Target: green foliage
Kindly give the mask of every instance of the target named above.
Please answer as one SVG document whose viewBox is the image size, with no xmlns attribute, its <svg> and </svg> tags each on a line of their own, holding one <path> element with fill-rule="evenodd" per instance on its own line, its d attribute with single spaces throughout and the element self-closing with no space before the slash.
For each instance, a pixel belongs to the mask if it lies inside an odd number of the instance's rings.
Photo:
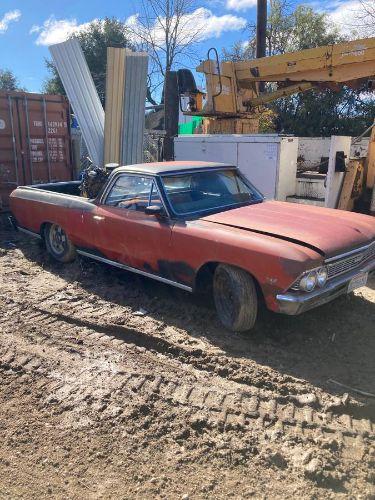
<svg viewBox="0 0 375 500">
<path fill-rule="evenodd" d="M 244 42 L 235 42 L 229 49 L 225 48 L 222 49 L 222 59 L 225 61 L 231 61 L 235 62 L 247 60 L 255 58 L 255 43 L 251 41 L 243 43 Z"/>
<path fill-rule="evenodd" d="M 273 116 L 272 120 L 265 121 L 262 131 L 269 131 L 274 127 L 275 131 L 303 136 L 328 136 L 336 134 L 349 135 L 358 135 L 372 123 L 375 109 L 375 99 L 363 91 L 343 88 L 339 91 L 328 89 L 312 90 L 276 100 L 268 106 L 273 113 L 268 118 Z M 274 55 L 342 42 L 344 38 L 337 30 L 331 26 L 325 13 L 315 12 L 310 6 L 300 5 L 291 11 L 283 0 L 271 0 L 267 26 L 267 56 Z M 240 60 L 251 59 L 255 57 L 255 26 L 249 25 L 249 44 L 237 44 L 229 51 L 224 51 L 224 57 L 228 60 Z M 269 91 L 275 88 L 275 83 L 267 86 Z"/>
<path fill-rule="evenodd" d="M 45 59 L 45 63 L 47 68 L 51 75 L 45 82 L 43 86 L 43 92 L 49 94 L 59 94 L 66 95 L 65 91 L 55 65 L 54 65 L 53 61 Z"/>
<path fill-rule="evenodd" d="M 276 122 L 277 116 L 275 112 L 269 108 L 263 107 L 259 116 L 259 133 L 275 133 L 276 129 Z"/>
<path fill-rule="evenodd" d="M 103 20 L 97 20 L 90 22 L 86 28 L 73 36 L 79 40 L 89 68 L 99 95 L 103 104 L 105 99 L 106 58 L 107 46 L 127 47 L 132 48 L 129 31 L 124 23 L 114 18 L 106 18 Z M 51 74 L 44 86 L 44 92 L 49 93 L 66 94 L 53 61 L 46 60 L 46 65 Z"/>
<path fill-rule="evenodd" d="M 319 46 L 337 43 L 344 40 L 343 38 L 339 33 L 337 28 L 330 26 L 325 13 L 317 13 L 310 7 L 303 5 L 299 5 L 291 15 L 292 19 L 292 25 L 291 36 L 287 43 L 287 52 L 297 50 L 302 50 Z"/>
<path fill-rule="evenodd" d="M 1 70 L 0 68 L 0 90 L 5 91 L 22 91 L 25 89 L 20 88 L 18 82 L 18 81 L 14 74 L 9 70 Z"/>
<path fill-rule="evenodd" d="M 326 14 L 315 12 L 311 7 L 304 5 L 297 6 L 293 11 L 289 12 L 287 6 L 279 0 L 271 1 L 271 9 L 268 21 L 267 38 L 267 55 L 273 55 L 302 50 L 319 46 L 337 43 L 342 40 L 337 29 L 331 26 L 328 22 Z"/>
<path fill-rule="evenodd" d="M 298 136 L 322 136 L 341 135 L 358 136 L 373 122 L 375 114 L 375 99 L 365 92 L 355 91 L 344 87 L 339 91 L 327 90 L 321 91 L 313 90 L 288 98 L 279 99 L 273 106 L 276 115 L 275 126 L 276 131 L 294 134 Z"/>
</svg>

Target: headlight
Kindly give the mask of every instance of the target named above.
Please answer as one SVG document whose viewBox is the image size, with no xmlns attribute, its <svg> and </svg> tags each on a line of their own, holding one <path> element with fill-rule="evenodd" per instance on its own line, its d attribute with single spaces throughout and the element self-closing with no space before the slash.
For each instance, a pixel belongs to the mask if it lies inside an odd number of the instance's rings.
<svg viewBox="0 0 375 500">
<path fill-rule="evenodd" d="M 323 267 L 317 270 L 317 282 L 320 287 L 323 287 L 325 284 L 327 280 L 328 276 L 328 271 L 326 267 Z"/>
<path fill-rule="evenodd" d="M 301 289 L 308 292 L 312 291 L 315 287 L 317 283 L 318 280 L 316 271 L 310 271 L 301 278 L 299 285 L 300 289 Z"/>
</svg>

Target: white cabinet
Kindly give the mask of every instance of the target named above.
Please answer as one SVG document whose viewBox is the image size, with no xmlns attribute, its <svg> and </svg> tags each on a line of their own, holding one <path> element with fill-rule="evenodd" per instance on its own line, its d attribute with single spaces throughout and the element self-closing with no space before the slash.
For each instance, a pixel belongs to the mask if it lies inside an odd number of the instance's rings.
<svg viewBox="0 0 375 500">
<path fill-rule="evenodd" d="M 295 195 L 298 142 L 298 138 L 268 134 L 244 135 L 197 135 L 186 135 L 175 138 L 175 160 L 192 160 L 221 162 L 238 166 L 245 176 L 269 199 L 285 200 L 287 195 Z"/>
<path fill-rule="evenodd" d="M 232 142 L 217 142 L 209 141 L 204 139 L 199 141 L 193 139 L 191 140 L 178 140 L 181 138 L 175 138 L 175 160 L 190 160 L 205 161 L 229 163 L 234 165 L 237 164 L 237 144 Z M 191 136 L 182 136 L 184 139 Z M 204 136 L 198 136 L 201 137 L 206 137 Z M 194 138 L 197 136 L 192 136 Z"/>
<path fill-rule="evenodd" d="M 250 180 L 252 184 L 258 188 L 267 199 L 275 198 L 276 194 L 277 166 L 276 168 L 278 151 L 277 144 L 271 143 L 252 143 L 238 143 L 238 165 L 243 174 Z"/>
</svg>

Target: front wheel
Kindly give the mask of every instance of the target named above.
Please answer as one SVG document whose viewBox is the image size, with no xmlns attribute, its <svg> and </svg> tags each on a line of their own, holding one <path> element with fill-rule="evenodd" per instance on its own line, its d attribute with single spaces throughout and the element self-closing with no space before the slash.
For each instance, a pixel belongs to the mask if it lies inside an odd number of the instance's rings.
<svg viewBox="0 0 375 500">
<path fill-rule="evenodd" d="M 247 272 L 239 268 L 224 264 L 219 264 L 215 271 L 213 285 L 214 300 L 218 316 L 222 324 L 227 328 L 232 331 L 240 332 L 249 330 L 254 326 L 257 315 L 258 304 L 257 293 L 254 280 Z"/>
<path fill-rule="evenodd" d="M 74 245 L 70 241 L 64 230 L 60 226 L 56 224 L 48 224 L 45 228 L 44 234 L 46 246 L 49 253 L 57 260 L 61 262 L 66 263 L 73 261 L 76 257 L 76 251 Z"/>
</svg>

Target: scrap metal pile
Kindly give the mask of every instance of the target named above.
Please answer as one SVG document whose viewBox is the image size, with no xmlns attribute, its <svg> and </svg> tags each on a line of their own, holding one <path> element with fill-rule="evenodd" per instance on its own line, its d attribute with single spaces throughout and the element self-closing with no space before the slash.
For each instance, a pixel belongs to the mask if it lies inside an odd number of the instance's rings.
<svg viewBox="0 0 375 500">
<path fill-rule="evenodd" d="M 143 145 L 147 78 L 148 56 L 145 52 L 132 52 L 130 49 L 107 47 L 106 99 L 104 111 L 84 55 L 78 40 L 73 38 L 59 44 L 51 45 L 49 49 L 80 127 L 88 151 L 88 155 L 94 166 L 102 168 L 104 164 L 113 163 L 125 165 L 143 162 Z M 91 184 L 88 173 L 84 173 L 85 180 L 84 189 Z M 90 173 L 97 172 L 96 178 L 99 179 L 98 170 L 89 169 Z"/>
</svg>

